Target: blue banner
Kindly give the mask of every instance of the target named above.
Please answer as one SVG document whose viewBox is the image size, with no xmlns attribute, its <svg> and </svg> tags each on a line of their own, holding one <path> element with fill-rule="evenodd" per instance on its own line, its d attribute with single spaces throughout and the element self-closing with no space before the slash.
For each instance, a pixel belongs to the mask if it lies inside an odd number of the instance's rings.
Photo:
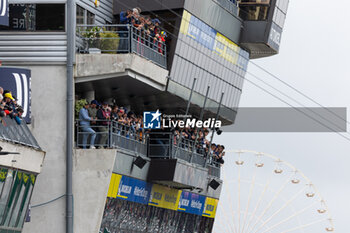
<svg viewBox="0 0 350 233">
<path fill-rule="evenodd" d="M 31 71 L 28 69 L 18 68 L 4 67 L 0 67 L 0 86 L 5 90 L 11 91 L 13 97 L 17 98 L 17 104 L 21 106 L 24 111 L 22 117 L 27 123 L 31 123 Z"/>
<path fill-rule="evenodd" d="M 190 36 L 199 43 L 207 48 L 211 50 L 213 50 L 214 44 L 215 43 L 216 31 L 212 28 L 195 17 L 191 17 L 188 29 L 188 35 Z"/>
<path fill-rule="evenodd" d="M 179 203 L 178 207 L 178 211 L 189 213 L 191 214 L 202 215 L 204 209 L 206 197 L 201 195 L 184 191 L 181 194 Z"/>
<path fill-rule="evenodd" d="M 9 26 L 9 11 L 8 0 L 0 0 L 0 25 Z"/>
<path fill-rule="evenodd" d="M 184 11 L 180 28 L 180 32 L 196 41 L 198 43 L 217 54 L 221 57 L 230 62 L 240 67 L 246 71 L 249 60 L 249 53 L 241 48 L 236 44 L 229 39 L 212 28 L 188 12 Z"/>
<path fill-rule="evenodd" d="M 149 201 L 152 188 L 152 184 L 148 183 L 144 181 L 124 176 L 123 175 L 120 181 L 117 196 L 117 198 L 143 204 L 148 204 Z"/>
</svg>

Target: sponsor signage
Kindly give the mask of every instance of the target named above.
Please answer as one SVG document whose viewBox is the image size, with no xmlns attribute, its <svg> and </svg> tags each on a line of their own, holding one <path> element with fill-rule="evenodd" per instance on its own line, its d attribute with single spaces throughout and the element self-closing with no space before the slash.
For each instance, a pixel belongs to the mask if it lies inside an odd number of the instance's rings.
<svg viewBox="0 0 350 233">
<path fill-rule="evenodd" d="M 242 49 L 237 45 L 226 37 L 215 30 L 188 12 L 184 11 L 180 29 L 180 32 L 186 35 L 194 40 L 203 46 L 219 55 L 219 56 L 232 63 L 239 66 L 246 71 L 249 59 L 249 53 Z"/>
<path fill-rule="evenodd" d="M 178 207 L 178 211 L 194 214 L 198 215 L 202 215 L 204 209 L 205 201 L 206 197 L 197 194 L 184 191 L 181 193 L 179 204 Z"/>
<path fill-rule="evenodd" d="M 111 197 L 126 200 L 143 204 L 148 204 L 150 197 L 152 186 L 152 185 L 144 181 L 132 178 L 126 176 L 122 176 L 117 174 L 112 174 L 111 181 L 108 193 L 108 197 Z"/>
<path fill-rule="evenodd" d="M 179 190 L 168 188 L 168 187 L 155 184 L 153 184 L 152 187 L 151 197 L 150 198 L 149 205 L 173 210 L 177 210 L 180 198 L 180 196 L 181 192 Z"/>
<path fill-rule="evenodd" d="M 281 39 L 282 29 L 274 23 L 272 21 L 271 29 L 269 35 L 268 41 L 268 45 L 275 50 L 278 51 L 280 46 Z"/>
<path fill-rule="evenodd" d="M 111 179 L 107 197 L 121 199 L 157 207 L 203 216 L 211 218 L 215 217 L 218 201 L 217 199 L 206 197 L 202 195 L 170 188 L 168 187 L 156 184 L 152 184 L 141 180 L 112 173 Z"/>
<path fill-rule="evenodd" d="M 24 111 L 22 117 L 27 123 L 31 123 L 31 71 L 28 69 L 19 68 L 5 67 L 0 67 L 0 86 L 5 90 L 9 90 L 12 94 L 17 100 L 17 104 L 21 106 Z"/>
<path fill-rule="evenodd" d="M 0 0 L 0 25 L 9 26 L 9 7 L 8 0 Z"/>
<path fill-rule="evenodd" d="M 207 197 L 206 199 L 204 208 L 203 213 L 202 215 L 207 217 L 214 218 L 216 213 L 218 202 L 218 200 L 216 199 Z"/>
</svg>

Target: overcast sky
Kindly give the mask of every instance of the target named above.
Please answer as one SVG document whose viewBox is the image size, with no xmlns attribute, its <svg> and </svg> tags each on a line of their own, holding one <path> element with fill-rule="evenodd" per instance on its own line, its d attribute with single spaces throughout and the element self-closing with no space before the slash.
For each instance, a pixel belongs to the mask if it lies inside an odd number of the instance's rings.
<svg viewBox="0 0 350 233">
<path fill-rule="evenodd" d="M 301 1 L 291 0 L 285 25 L 279 54 L 268 58 L 253 60 L 258 64 L 292 85 L 326 107 L 350 107 L 350 70 L 350 23 L 349 15 L 350 0 L 327 1 L 323 0 L 313 0 Z M 343 233 L 349 232 L 350 208 L 350 142 L 335 133 L 224 133 L 220 137 L 216 137 L 215 141 L 227 145 L 227 150 L 247 149 L 269 153 L 289 162 L 302 171 L 309 177 L 318 188 L 328 204 L 335 222 L 336 232 Z M 258 89 L 245 81 L 240 107 L 285 107 L 286 105 Z M 308 107 L 315 107 L 316 105 L 299 96 L 256 69 L 250 63 L 249 70 L 300 101 Z M 247 78 L 254 80 L 249 74 Z M 226 200 L 220 200 L 221 204 Z M 318 232 L 309 232 L 305 233 L 320 233 Z"/>
</svg>

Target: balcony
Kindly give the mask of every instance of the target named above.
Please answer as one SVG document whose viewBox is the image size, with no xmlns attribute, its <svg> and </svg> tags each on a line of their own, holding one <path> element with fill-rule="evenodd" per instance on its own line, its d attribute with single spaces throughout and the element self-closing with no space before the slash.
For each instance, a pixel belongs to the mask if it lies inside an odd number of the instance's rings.
<svg viewBox="0 0 350 233">
<path fill-rule="evenodd" d="M 166 44 L 158 41 L 154 38 L 150 36 L 145 32 L 136 28 L 131 25 L 78 25 L 76 32 L 76 49 L 78 53 L 85 54 L 93 54 L 97 53 L 116 54 L 134 53 L 152 62 L 165 69 L 167 68 L 167 51 Z"/>
<path fill-rule="evenodd" d="M 0 130 L 0 139 L 6 141 L 13 143 L 19 144 L 37 149 L 41 149 L 38 143 L 32 134 L 28 127 L 26 123 L 22 120 L 23 121 L 19 124 L 13 119 L 9 117 L 5 117 L 1 119 Z"/>
<path fill-rule="evenodd" d="M 220 178 L 220 165 L 211 159 L 207 159 L 206 153 L 196 148 L 193 141 L 187 140 L 183 140 L 176 143 L 174 133 L 170 132 L 148 132 L 143 129 L 141 130 L 136 130 L 132 127 L 121 124 L 116 121 L 95 121 L 99 123 L 90 127 L 97 133 L 95 134 L 94 146 L 98 148 L 120 148 L 133 153 L 134 154 L 150 158 L 156 161 L 174 161 L 180 160 L 182 163 L 195 169 L 198 169 L 208 175 Z M 80 126 L 79 121 L 76 121 L 76 146 L 79 148 L 87 148 L 91 139 L 91 134 L 84 129 L 84 126 Z"/>
</svg>

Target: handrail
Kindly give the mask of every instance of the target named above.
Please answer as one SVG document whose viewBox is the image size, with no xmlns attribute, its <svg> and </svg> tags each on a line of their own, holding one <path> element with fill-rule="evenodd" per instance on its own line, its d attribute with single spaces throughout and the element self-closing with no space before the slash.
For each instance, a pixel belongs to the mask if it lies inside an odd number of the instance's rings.
<svg viewBox="0 0 350 233">
<path fill-rule="evenodd" d="M 166 69 L 167 67 L 167 51 L 166 44 L 150 36 L 143 29 L 138 29 L 132 25 L 128 24 L 114 24 L 108 25 L 77 25 L 76 36 L 76 45 L 78 53 L 134 53 L 145 58 Z"/>
<path fill-rule="evenodd" d="M 9 117 L 2 117 L 4 118 L 0 118 L 0 139 L 11 142 L 16 143 L 27 146 L 32 147 L 36 149 L 41 149 L 38 143 L 32 134 L 24 120 L 21 120 L 21 123 L 19 124 L 13 119 Z"/>
<path fill-rule="evenodd" d="M 208 168 L 209 170 L 209 174 L 220 178 L 220 164 L 213 158 L 205 160 L 208 154 L 204 149 L 202 150 L 195 149 L 199 144 L 189 139 L 183 139 L 179 145 L 176 141 L 174 132 L 147 131 L 143 128 L 139 128 L 123 124 L 115 120 L 94 120 L 95 124 L 86 126 L 81 124 L 82 120 L 76 120 L 76 146 L 86 148 L 89 144 L 87 139 L 93 135 L 87 128 L 91 128 L 94 132 L 94 146 L 106 148 L 121 148 L 136 152 L 150 158 L 173 159 L 179 159 Z"/>
</svg>

